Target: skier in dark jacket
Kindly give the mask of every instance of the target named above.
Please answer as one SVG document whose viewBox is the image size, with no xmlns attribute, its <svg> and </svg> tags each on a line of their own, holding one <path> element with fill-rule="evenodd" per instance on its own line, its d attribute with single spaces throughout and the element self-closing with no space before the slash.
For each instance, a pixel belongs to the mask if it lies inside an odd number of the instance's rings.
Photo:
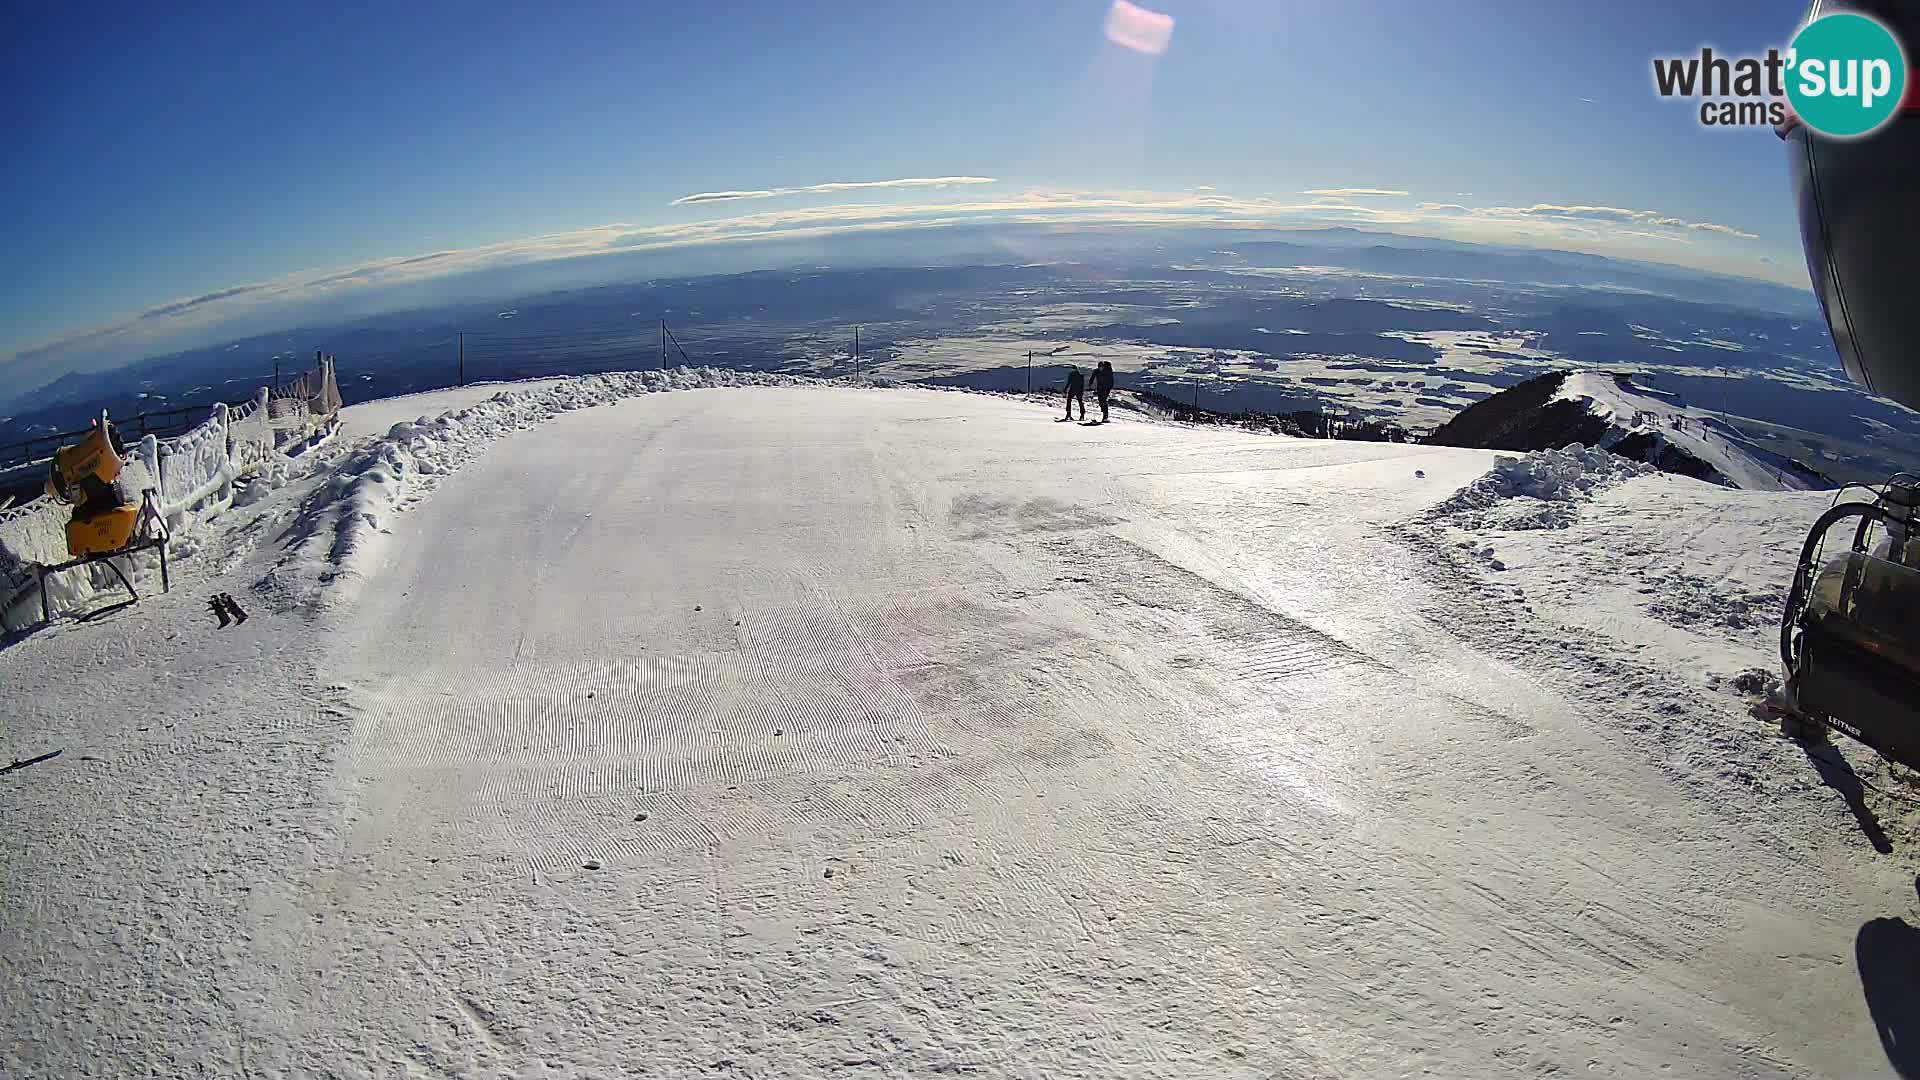
<svg viewBox="0 0 1920 1080">
<path fill-rule="evenodd" d="M 1084 394 L 1084 375 L 1077 365 L 1070 367 L 1066 385 L 1066 419 L 1071 421 L 1073 414 L 1073 405 L 1077 401 L 1080 407 L 1080 418 L 1083 422 L 1086 418 Z"/>
<path fill-rule="evenodd" d="M 1100 423 L 1108 422 L 1109 398 L 1114 386 L 1114 371 L 1110 362 L 1101 360 L 1093 376 L 1093 387 L 1101 412 Z"/>
</svg>

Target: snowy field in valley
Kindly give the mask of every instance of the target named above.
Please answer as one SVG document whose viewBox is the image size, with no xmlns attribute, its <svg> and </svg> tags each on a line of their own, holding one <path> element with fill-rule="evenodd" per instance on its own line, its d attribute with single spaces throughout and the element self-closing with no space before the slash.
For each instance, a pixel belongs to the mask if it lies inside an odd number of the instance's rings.
<svg viewBox="0 0 1920 1080">
<path fill-rule="evenodd" d="M 1121 411 L 1107 427 L 1060 423 L 1040 404 L 971 393 L 790 384 L 649 391 L 701 378 L 575 379 L 355 406 L 337 443 L 278 473 L 194 535 L 171 592 L 93 622 L 66 620 L 0 648 L 0 758 L 61 755 L 2 776 L 0 1011 L 9 1076 L 872 1076 L 1195 1077 L 1920 1075 L 1914 789 L 1857 745 L 1805 752 L 1748 715 L 1742 672 L 1775 667 L 1772 629 L 1794 552 L 1828 495 L 1731 491 L 1576 452 L 1500 460 L 1486 451 L 1292 439 L 1176 426 Z M 253 618 L 217 632 L 204 600 L 224 588 Z"/>
</svg>

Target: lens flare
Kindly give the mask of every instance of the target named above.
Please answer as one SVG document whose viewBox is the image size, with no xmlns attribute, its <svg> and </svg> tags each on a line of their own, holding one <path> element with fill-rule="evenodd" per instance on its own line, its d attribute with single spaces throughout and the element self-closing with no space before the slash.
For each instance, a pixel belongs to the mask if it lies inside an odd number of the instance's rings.
<svg viewBox="0 0 1920 1080">
<path fill-rule="evenodd" d="M 1168 48 L 1175 21 L 1171 16 L 1146 9 L 1124 0 L 1115 0 L 1105 22 L 1105 32 L 1109 40 L 1123 47 L 1149 55 L 1162 55 Z"/>
</svg>

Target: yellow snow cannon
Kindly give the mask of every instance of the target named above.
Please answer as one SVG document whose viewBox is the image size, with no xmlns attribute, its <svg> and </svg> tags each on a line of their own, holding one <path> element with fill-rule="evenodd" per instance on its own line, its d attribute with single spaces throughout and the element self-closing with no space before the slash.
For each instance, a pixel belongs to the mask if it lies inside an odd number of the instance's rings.
<svg viewBox="0 0 1920 1080">
<path fill-rule="evenodd" d="M 79 443 L 58 449 L 51 460 L 45 490 L 50 499 L 74 507 L 66 527 L 67 547 L 72 558 L 65 562 L 37 567 L 42 624 L 52 620 L 48 578 L 72 569 L 103 564 L 129 593 L 128 605 L 140 599 L 126 571 L 118 565 L 119 557 L 149 550 L 158 550 L 162 590 L 170 591 L 167 529 L 155 503 L 156 492 L 149 487 L 136 503 L 123 480 L 125 447 L 116 429 L 103 414 Z M 126 605 L 120 604 L 81 616 L 85 620 Z"/>
<path fill-rule="evenodd" d="M 124 447 L 112 425 L 103 416 L 81 442 L 57 450 L 52 459 L 45 491 L 50 498 L 75 507 L 66 528 L 68 552 L 75 557 L 114 553 L 128 547 L 133 541 L 142 510 L 121 484 Z"/>
</svg>

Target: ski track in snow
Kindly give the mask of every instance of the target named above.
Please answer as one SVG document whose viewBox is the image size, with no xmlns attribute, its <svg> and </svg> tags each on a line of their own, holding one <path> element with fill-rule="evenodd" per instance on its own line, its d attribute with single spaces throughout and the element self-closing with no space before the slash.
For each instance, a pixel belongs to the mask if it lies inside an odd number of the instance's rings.
<svg viewBox="0 0 1920 1080">
<path fill-rule="evenodd" d="M 1005 1075 L 1010 1076 L 1893 1075 L 1873 1021 L 1913 1038 L 1896 949 L 1879 969 L 1854 956 L 1915 918 L 1911 859 L 1873 854 L 1841 795 L 1711 680 L 1770 662 L 1769 632 L 1724 599 L 1768 596 L 1783 575 L 1776 541 L 1812 517 L 1814 496 L 1753 495 L 1660 476 L 1584 485 L 1542 531 L 1527 510 L 1466 518 L 1432 511 L 1489 469 L 1487 452 L 1268 438 L 1129 421 L 1094 429 L 1049 424 L 1041 407 L 978 394 L 787 387 L 673 393 L 578 409 L 635 388 L 567 382 L 340 449 L 338 480 L 296 480 L 236 517 L 231 551 L 185 564 L 181 588 L 94 625 L 63 624 L 0 651 L 17 714 L 4 731 L 15 756 L 63 744 L 64 756 L 5 777 L 7 950 L 0 954 L 0 1023 L 16 1035 L 9 1075 Z M 200 594 L 251 579 L 255 619 L 217 636 L 194 618 Z M 1916 840 L 1896 799 L 1862 796 L 1901 846 Z M 1866 779 L 1897 793 L 1900 781 L 1844 748 Z"/>
</svg>

